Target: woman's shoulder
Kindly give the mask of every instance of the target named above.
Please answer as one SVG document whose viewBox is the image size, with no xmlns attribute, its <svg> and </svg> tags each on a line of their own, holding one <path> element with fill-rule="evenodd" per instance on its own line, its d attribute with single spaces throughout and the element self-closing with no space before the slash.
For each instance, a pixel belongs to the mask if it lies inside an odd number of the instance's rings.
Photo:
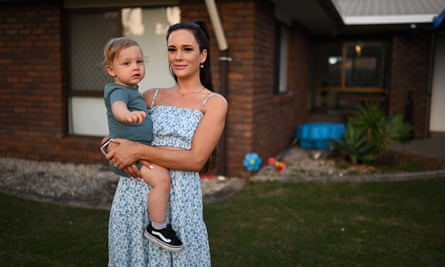
<svg viewBox="0 0 445 267">
<path fill-rule="evenodd" d="M 161 90 L 161 88 L 151 88 L 143 90 L 142 94 L 145 95 L 151 95 L 151 96 L 155 94 L 156 91 Z"/>
<path fill-rule="evenodd" d="M 213 99 L 213 101 L 218 102 L 221 104 L 223 104 L 227 105 L 227 103 L 228 103 L 226 98 L 221 94 L 217 92 L 211 91 L 210 92 L 208 96 L 210 102 L 211 99 Z"/>
<path fill-rule="evenodd" d="M 226 112 L 228 108 L 228 102 L 226 98 L 218 92 L 210 91 L 203 103 L 202 106 L 203 111 L 208 111 L 211 106 L 210 110 L 217 110 L 224 111 Z"/>
<path fill-rule="evenodd" d="M 144 90 L 142 94 L 143 94 L 146 99 L 151 99 L 156 95 L 162 94 L 164 92 L 170 88 L 164 88 L 154 87 L 156 88 L 151 88 Z"/>
<path fill-rule="evenodd" d="M 167 93 L 172 91 L 172 87 L 160 88 L 162 87 L 156 87 L 154 88 L 150 88 L 145 90 L 143 94 L 145 95 L 145 94 L 153 96 L 153 95 L 157 94 L 159 95 Z"/>
</svg>

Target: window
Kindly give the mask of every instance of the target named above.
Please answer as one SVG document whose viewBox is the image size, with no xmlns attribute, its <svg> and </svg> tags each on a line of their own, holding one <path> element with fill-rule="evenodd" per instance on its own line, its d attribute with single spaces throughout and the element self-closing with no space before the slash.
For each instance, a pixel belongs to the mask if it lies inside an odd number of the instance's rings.
<svg viewBox="0 0 445 267">
<path fill-rule="evenodd" d="M 276 33 L 276 40 L 275 44 L 276 50 L 275 76 L 274 94 L 282 94 L 288 92 L 287 85 L 287 74 L 288 52 L 288 28 L 284 24 L 277 22 Z"/>
<path fill-rule="evenodd" d="M 381 43 L 375 42 L 350 42 L 345 44 L 346 48 L 346 62 L 344 70 L 345 74 L 345 87 L 360 88 L 375 88 L 376 90 L 383 89 L 383 67 L 385 47 Z"/>
<path fill-rule="evenodd" d="M 70 35 L 69 58 L 68 57 L 69 67 L 68 65 L 70 80 L 70 91 L 75 95 L 81 95 L 86 96 L 90 95 L 99 96 L 103 95 L 102 91 L 104 83 L 110 80 L 106 74 L 103 65 L 103 48 L 106 42 L 112 37 L 119 36 L 122 31 L 116 22 L 120 17 L 119 12 L 115 11 L 108 12 L 79 14 L 73 14 L 69 16 L 68 31 Z"/>
<path fill-rule="evenodd" d="M 105 109 L 103 101 L 103 89 L 105 83 L 112 81 L 105 71 L 103 63 L 103 48 L 109 39 L 118 36 L 127 36 L 136 40 L 142 47 L 146 61 L 146 77 L 139 85 L 141 91 L 156 86 L 160 87 L 173 85 L 174 81 L 171 77 L 168 67 L 165 36 L 168 26 L 179 21 L 180 17 L 179 7 L 165 7 L 163 8 L 120 8 L 105 10 L 87 11 L 89 12 L 72 10 L 68 14 L 67 33 L 69 37 L 67 60 L 69 95 L 68 101 L 69 105 L 69 133 L 75 135 L 102 136 L 108 134 Z"/>
<path fill-rule="evenodd" d="M 313 110 L 339 108 L 343 108 L 351 104 L 355 106 L 358 102 L 365 101 L 384 101 L 384 97 L 386 84 L 385 81 L 389 72 L 388 61 L 389 42 L 383 41 L 347 41 L 343 42 L 329 41 L 321 41 L 314 44 L 313 49 L 312 87 L 311 98 L 311 105 Z"/>
<path fill-rule="evenodd" d="M 348 91 L 358 92 L 359 91 L 383 91 L 385 86 L 384 79 L 384 75 L 387 71 L 386 57 L 388 48 L 387 42 L 372 42 L 353 41 L 344 43 L 330 42 L 322 42 L 314 45 L 314 57 L 313 84 L 315 88 L 327 90 Z"/>
</svg>

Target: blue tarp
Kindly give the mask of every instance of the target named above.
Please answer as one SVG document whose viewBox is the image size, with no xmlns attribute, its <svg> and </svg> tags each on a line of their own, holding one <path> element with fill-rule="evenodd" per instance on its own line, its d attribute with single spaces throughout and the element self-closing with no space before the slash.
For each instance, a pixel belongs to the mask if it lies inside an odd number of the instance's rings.
<svg viewBox="0 0 445 267">
<path fill-rule="evenodd" d="M 439 28 L 443 25 L 444 25 L 445 15 L 445 8 L 441 13 L 433 18 L 432 24 L 433 26 L 433 30 L 437 30 Z"/>
</svg>

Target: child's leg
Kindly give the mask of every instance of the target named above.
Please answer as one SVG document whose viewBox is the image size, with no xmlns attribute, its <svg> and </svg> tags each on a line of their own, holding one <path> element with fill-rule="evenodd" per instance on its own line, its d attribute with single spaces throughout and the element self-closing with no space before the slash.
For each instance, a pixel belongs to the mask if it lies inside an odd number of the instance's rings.
<svg viewBox="0 0 445 267">
<path fill-rule="evenodd" d="M 154 228 L 158 229 L 166 227 L 166 213 L 168 204 L 171 182 L 170 176 L 168 170 L 162 167 L 156 165 L 154 170 L 151 170 L 144 166 L 141 168 L 141 172 L 143 180 L 152 187 L 148 197 L 147 203 L 148 209 L 150 216 L 150 220 Z"/>
<path fill-rule="evenodd" d="M 183 249 L 182 241 L 176 236 L 176 232 L 172 228 L 167 222 L 166 214 L 170 191 L 171 179 L 168 169 L 163 168 L 159 166 L 152 166 L 155 168 L 151 169 L 147 167 L 142 167 L 141 172 L 143 180 L 152 187 L 148 197 L 148 201 L 147 205 L 150 216 L 150 223 L 144 232 L 145 237 L 154 243 L 170 251 L 178 251 Z"/>
</svg>

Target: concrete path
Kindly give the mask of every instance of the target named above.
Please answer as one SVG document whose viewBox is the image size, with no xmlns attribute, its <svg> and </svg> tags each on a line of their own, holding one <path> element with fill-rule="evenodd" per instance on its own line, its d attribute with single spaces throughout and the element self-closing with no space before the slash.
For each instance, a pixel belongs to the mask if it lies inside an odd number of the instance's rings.
<svg viewBox="0 0 445 267">
<path fill-rule="evenodd" d="M 407 144 L 396 144 L 398 143 L 391 144 L 391 150 L 398 152 L 409 154 L 422 156 L 432 158 L 445 160 L 445 133 L 437 133 L 432 135 L 428 138 L 417 138 L 413 140 Z"/>
</svg>

